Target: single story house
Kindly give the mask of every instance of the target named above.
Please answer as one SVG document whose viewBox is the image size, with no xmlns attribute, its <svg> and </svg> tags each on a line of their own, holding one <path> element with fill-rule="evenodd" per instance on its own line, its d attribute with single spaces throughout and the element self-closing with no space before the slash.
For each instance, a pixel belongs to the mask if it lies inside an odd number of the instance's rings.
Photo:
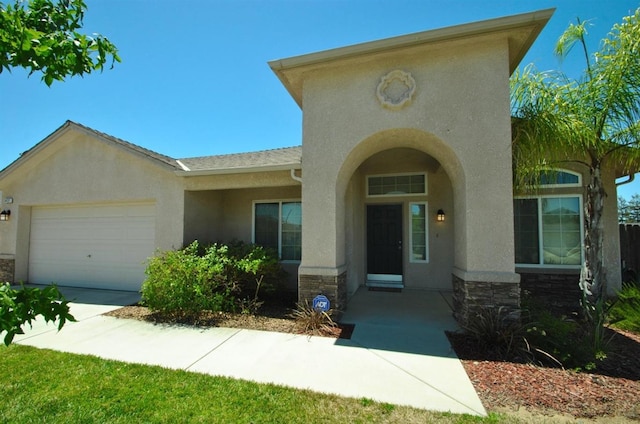
<svg viewBox="0 0 640 424">
<path fill-rule="evenodd" d="M 563 169 L 534 196 L 513 196 L 509 78 L 554 11 L 545 10 L 407 35 L 274 61 L 268 64 L 303 111 L 302 146 L 249 153 L 174 159 L 73 122 L 67 122 L 0 172 L 1 209 L 6 213 L 0 225 L 0 279 L 139 291 L 144 276 L 145 260 L 159 250 L 179 248 L 196 239 L 207 242 L 241 239 L 277 248 L 285 268 L 293 275 L 290 287 L 302 299 L 325 293 L 336 309 L 344 309 L 350 296 L 361 286 L 443 290 L 453 290 L 456 318 L 465 321 L 475 306 L 488 304 L 519 308 L 521 283 L 554 285 L 568 275 L 575 279 L 582 260 L 582 198 L 584 179 L 579 169 Z M 604 245 L 609 279 L 619 286 L 620 272 L 615 194 L 607 197 L 605 230 L 611 235 Z M 605 180 L 608 193 L 615 193 L 615 175 L 612 171 Z"/>
</svg>

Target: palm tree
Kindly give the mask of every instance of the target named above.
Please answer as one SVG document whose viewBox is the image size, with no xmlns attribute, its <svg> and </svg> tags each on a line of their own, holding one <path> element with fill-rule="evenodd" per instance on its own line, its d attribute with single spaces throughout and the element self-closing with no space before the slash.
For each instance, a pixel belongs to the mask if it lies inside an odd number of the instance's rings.
<svg viewBox="0 0 640 424">
<path fill-rule="evenodd" d="M 616 24 L 601 43 L 599 51 L 589 56 L 585 39 L 587 23 L 578 21 L 577 25 L 571 24 L 558 41 L 555 52 L 561 58 L 566 56 L 574 45 L 581 46 L 586 60 L 586 69 L 580 79 L 571 79 L 561 72 L 538 72 L 531 66 L 515 73 L 512 79 L 513 142 L 515 185 L 518 190 L 528 183 L 535 182 L 536 175 L 543 170 L 570 162 L 582 165 L 588 172 L 589 180 L 585 189 L 584 210 L 584 243 L 585 255 L 580 277 L 580 287 L 583 293 L 583 304 L 589 318 L 594 305 L 601 301 L 606 290 L 606 276 L 604 271 L 602 249 L 604 236 L 602 219 L 603 203 L 606 196 L 602 179 L 602 170 L 607 166 L 626 173 L 633 173 L 639 169 L 640 159 L 640 8 L 631 15 L 623 18 L 622 23 Z"/>
</svg>

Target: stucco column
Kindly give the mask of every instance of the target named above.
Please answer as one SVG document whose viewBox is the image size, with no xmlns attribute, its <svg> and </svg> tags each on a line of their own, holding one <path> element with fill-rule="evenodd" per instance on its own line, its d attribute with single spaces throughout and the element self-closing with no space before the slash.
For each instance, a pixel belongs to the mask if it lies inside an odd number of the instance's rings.
<svg viewBox="0 0 640 424">
<path fill-rule="evenodd" d="M 298 295 L 300 301 L 309 300 L 321 293 L 330 298 L 333 310 L 343 310 L 346 306 L 346 273 L 344 221 L 345 217 L 344 195 L 336 192 L 337 180 L 344 155 L 334 149 L 327 148 L 326 124 L 305 113 L 304 119 L 303 164 L 302 205 L 302 225 L 303 229 L 302 246 L 302 260 L 299 268 Z"/>
<path fill-rule="evenodd" d="M 346 305 L 346 266 L 344 262 L 344 250 L 345 236 L 342 230 L 344 226 L 344 201 L 336 199 L 335 184 L 328 184 L 320 179 L 307 182 L 311 175 L 305 171 L 305 180 L 302 191 L 302 223 L 304 231 L 302 242 L 302 260 L 299 269 L 299 277 L 298 290 L 299 301 L 310 300 L 318 294 L 324 294 L 331 300 L 333 310 L 343 310 Z"/>
<path fill-rule="evenodd" d="M 507 84 L 497 84 L 493 94 L 491 110 L 480 108 L 472 111 L 474 118 L 470 123 L 471 133 L 467 135 L 467 142 L 459 145 L 458 152 L 466 177 L 463 184 L 456 189 L 456 233 L 455 242 L 456 256 L 453 273 L 454 305 L 455 315 L 459 322 L 466 323 L 480 310 L 487 307 L 503 307 L 509 310 L 520 310 L 520 276 L 515 273 L 511 138 L 509 111 L 509 93 Z M 503 82 L 509 79 L 505 74 Z"/>
<path fill-rule="evenodd" d="M 520 307 L 520 276 L 515 273 L 514 250 L 513 205 L 510 156 L 502 159 L 493 161 L 491 169 L 482 166 L 482 160 L 467 161 L 466 166 L 467 175 L 483 176 L 480 178 L 467 177 L 462 189 L 457 190 L 456 223 L 456 256 L 452 279 L 454 294 L 454 315 L 460 323 L 465 324 L 484 308 L 491 307 L 503 307 L 508 311 L 518 311 Z"/>
</svg>

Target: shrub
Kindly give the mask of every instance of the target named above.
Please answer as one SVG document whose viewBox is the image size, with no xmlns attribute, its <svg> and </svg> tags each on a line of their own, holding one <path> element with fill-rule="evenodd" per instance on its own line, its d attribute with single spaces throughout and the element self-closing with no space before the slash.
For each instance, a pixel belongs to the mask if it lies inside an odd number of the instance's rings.
<svg viewBox="0 0 640 424">
<path fill-rule="evenodd" d="M 230 245 L 214 244 L 203 248 L 195 241 L 183 249 L 163 252 L 150 259 L 146 271 L 147 278 L 142 286 L 142 300 L 151 310 L 170 314 L 191 315 L 206 311 L 235 311 L 239 307 L 253 311 L 259 306 L 258 291 L 264 286 L 275 287 L 275 281 L 279 273 L 280 265 L 274 255 L 259 246 L 236 242 Z M 253 298 L 241 298 L 252 292 Z M 269 283 L 264 283 L 266 275 Z"/>
<path fill-rule="evenodd" d="M 524 333 L 524 329 L 520 320 L 519 311 L 511 311 L 503 307 L 481 307 L 475 314 L 462 328 L 467 333 L 473 337 L 476 341 L 486 349 L 492 349 L 493 353 L 504 359 L 511 356 L 515 351 L 521 341 Z"/>
<path fill-rule="evenodd" d="M 609 339 L 602 324 L 608 313 L 609 307 L 603 302 L 593 305 L 590 318 L 577 313 L 569 315 L 555 314 L 548 310 L 545 306 L 529 301 L 527 305 L 529 310 L 526 339 L 529 344 L 532 358 L 538 363 L 556 365 L 579 370 L 591 370 L 597 367 L 597 361 L 605 358 Z"/>
<path fill-rule="evenodd" d="M 51 285 L 43 289 L 22 287 L 21 289 L 12 289 L 9 283 L 0 284 L 0 332 L 6 332 L 3 343 L 8 346 L 13 340 L 16 334 L 25 334 L 22 328 L 25 323 L 30 324 L 39 315 L 43 317 L 46 322 L 58 320 L 58 331 L 62 328 L 67 321 L 76 321 L 69 311 L 68 303 L 55 285 Z"/>
<path fill-rule="evenodd" d="M 331 317 L 333 310 L 323 311 L 317 308 L 313 308 L 306 299 L 304 303 L 296 303 L 296 308 L 290 315 L 295 321 L 295 328 L 299 331 L 306 334 L 323 335 L 331 332 L 337 325 Z"/>
<path fill-rule="evenodd" d="M 564 316 L 556 316 L 543 306 L 537 306 L 531 302 L 527 302 L 527 307 L 520 311 L 520 315 L 501 307 L 485 307 L 480 309 L 462 329 L 475 340 L 478 345 L 492 354 L 496 359 L 528 362 L 544 365 L 558 366 L 579 369 L 590 369 L 595 367 L 596 360 L 602 356 L 604 352 L 595 349 L 590 336 L 590 327 L 585 321 Z"/>
<path fill-rule="evenodd" d="M 620 329 L 640 333 L 640 287 L 634 284 L 624 284 L 621 290 L 618 294 L 617 299 L 612 306 L 610 313 L 610 321 L 612 325 Z"/>
<path fill-rule="evenodd" d="M 250 244 L 240 241 L 233 241 L 228 244 L 228 254 L 234 265 L 229 271 L 237 281 L 243 297 L 253 295 L 257 290 L 267 294 L 273 294 L 277 289 L 280 284 L 286 277 L 286 273 L 281 266 L 276 251 L 256 244 Z"/>
<path fill-rule="evenodd" d="M 557 316 L 546 310 L 541 309 L 532 311 L 527 328 L 526 338 L 532 358 L 537 363 L 549 363 L 571 368 L 582 368 L 595 360 L 590 353 L 590 345 L 584 335 L 584 331 L 577 320 L 566 316 Z"/>
</svg>

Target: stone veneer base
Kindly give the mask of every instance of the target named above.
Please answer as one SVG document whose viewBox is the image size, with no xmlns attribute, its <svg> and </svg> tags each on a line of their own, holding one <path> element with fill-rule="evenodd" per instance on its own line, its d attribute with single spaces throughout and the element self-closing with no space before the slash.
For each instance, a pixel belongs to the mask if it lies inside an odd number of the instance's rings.
<svg viewBox="0 0 640 424">
<path fill-rule="evenodd" d="M 481 311 L 488 307 L 503 307 L 506 313 L 514 313 L 514 319 L 519 319 L 520 307 L 520 287 L 519 283 L 509 282 L 487 282 L 465 281 L 453 274 L 453 289 L 454 317 L 463 327 Z"/>
<path fill-rule="evenodd" d="M 4 259 L 0 258 L 0 283 L 8 282 L 12 283 L 14 282 L 15 268 L 15 259 Z"/>
<path fill-rule="evenodd" d="M 308 301 L 309 303 L 319 294 L 325 295 L 331 303 L 331 308 L 334 312 L 333 318 L 337 319 L 345 309 L 347 301 L 346 278 L 346 271 L 338 275 L 313 275 L 303 274 L 299 275 L 298 286 L 298 302 Z"/>
<path fill-rule="evenodd" d="M 579 273 L 546 273 L 520 272 L 521 278 L 521 292 L 524 299 L 528 298 L 538 304 L 543 305 L 550 310 L 557 313 L 568 314 L 581 310 L 581 305 L 582 293 L 579 287 L 579 283 L 580 277 Z"/>
</svg>

